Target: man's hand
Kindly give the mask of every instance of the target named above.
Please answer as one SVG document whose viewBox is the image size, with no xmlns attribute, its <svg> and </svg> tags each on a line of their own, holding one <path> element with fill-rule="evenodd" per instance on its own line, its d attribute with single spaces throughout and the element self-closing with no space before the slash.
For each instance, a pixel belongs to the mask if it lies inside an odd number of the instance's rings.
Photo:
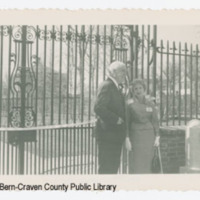
<svg viewBox="0 0 200 200">
<path fill-rule="evenodd" d="M 158 135 L 155 139 L 154 146 L 157 147 L 160 145 L 160 137 Z"/>
<path fill-rule="evenodd" d="M 129 137 L 126 137 L 125 144 L 127 150 L 130 151 L 132 150 L 132 147 Z"/>
<path fill-rule="evenodd" d="M 120 125 L 125 122 L 124 121 L 123 119 L 119 117 L 117 123 L 119 125 Z"/>
</svg>

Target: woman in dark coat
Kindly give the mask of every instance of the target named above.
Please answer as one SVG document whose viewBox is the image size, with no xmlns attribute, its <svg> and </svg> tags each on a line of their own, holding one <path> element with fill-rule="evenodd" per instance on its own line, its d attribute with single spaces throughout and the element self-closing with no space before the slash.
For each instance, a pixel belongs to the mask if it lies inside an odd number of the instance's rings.
<svg viewBox="0 0 200 200">
<path fill-rule="evenodd" d="M 130 152 L 129 173 L 140 174 L 147 174 L 151 173 L 151 164 L 154 154 L 154 146 L 159 146 L 159 123 L 157 111 L 153 102 L 150 98 L 145 97 L 146 86 L 143 80 L 137 79 L 131 85 L 131 89 L 133 93 L 133 98 L 128 100 L 127 111 L 127 116 L 128 136 L 126 140 L 129 144 L 127 148 L 131 150 Z"/>
</svg>

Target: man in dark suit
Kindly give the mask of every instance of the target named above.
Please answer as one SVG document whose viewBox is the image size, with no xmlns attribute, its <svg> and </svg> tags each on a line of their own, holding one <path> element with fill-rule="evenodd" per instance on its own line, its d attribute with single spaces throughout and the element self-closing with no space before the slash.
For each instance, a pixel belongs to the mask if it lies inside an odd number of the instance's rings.
<svg viewBox="0 0 200 200">
<path fill-rule="evenodd" d="M 100 85 L 94 108 L 94 110 L 97 116 L 97 121 L 95 129 L 98 146 L 99 154 L 99 174 L 116 174 L 118 171 L 120 163 L 120 159 L 122 147 L 124 140 L 126 136 L 125 132 L 125 104 L 124 97 L 122 93 L 122 84 L 124 83 L 126 75 L 126 69 L 125 64 L 121 62 L 115 61 L 108 67 L 108 78 Z"/>
</svg>

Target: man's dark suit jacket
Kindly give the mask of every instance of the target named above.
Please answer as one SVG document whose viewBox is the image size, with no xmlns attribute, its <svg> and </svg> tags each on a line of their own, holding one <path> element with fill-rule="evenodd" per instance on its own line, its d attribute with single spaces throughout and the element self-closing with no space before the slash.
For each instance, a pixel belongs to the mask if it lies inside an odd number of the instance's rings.
<svg viewBox="0 0 200 200">
<path fill-rule="evenodd" d="M 95 130 L 96 136 L 98 141 L 106 141 L 112 143 L 121 143 L 124 141 L 125 137 L 125 122 L 120 125 L 117 124 L 118 119 L 121 118 L 125 121 L 125 104 L 124 99 L 122 94 L 118 89 L 112 80 L 108 78 L 108 79 L 103 82 L 100 87 L 98 93 L 94 108 L 94 110 L 97 116 L 97 121 Z"/>
</svg>

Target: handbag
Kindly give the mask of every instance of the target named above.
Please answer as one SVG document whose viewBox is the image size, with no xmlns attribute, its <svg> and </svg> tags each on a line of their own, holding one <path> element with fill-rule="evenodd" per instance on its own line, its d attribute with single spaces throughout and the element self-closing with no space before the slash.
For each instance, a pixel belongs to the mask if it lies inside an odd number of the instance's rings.
<svg viewBox="0 0 200 200">
<path fill-rule="evenodd" d="M 154 156 L 152 160 L 151 167 L 152 174 L 153 173 L 163 173 L 163 170 L 161 158 L 160 149 L 159 147 L 155 147 L 154 152 Z"/>
</svg>

